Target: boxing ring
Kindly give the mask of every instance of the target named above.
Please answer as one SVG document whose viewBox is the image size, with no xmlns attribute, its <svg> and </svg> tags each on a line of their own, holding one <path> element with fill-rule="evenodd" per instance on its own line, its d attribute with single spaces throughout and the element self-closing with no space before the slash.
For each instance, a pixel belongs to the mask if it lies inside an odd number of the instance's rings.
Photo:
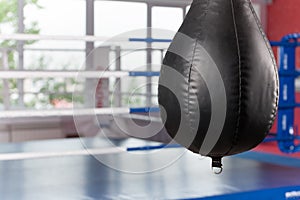
<svg viewBox="0 0 300 200">
<path fill-rule="evenodd" d="M 82 138 L 51 141 L 27 142 L 15 144 L 2 144 L 0 150 L 0 197 L 5 199 L 123 199 L 253 199 L 258 197 L 262 199 L 295 199 L 300 198 L 300 159 L 265 154 L 252 151 L 224 159 L 225 172 L 217 176 L 208 167 L 211 160 L 199 156 L 188 151 L 176 144 L 165 146 L 164 144 L 136 139 L 112 139 L 108 140 L 101 138 Z M 56 71 L 1 71 L 0 79 L 49 78 L 55 77 L 66 78 L 79 77 L 88 79 L 101 78 L 143 77 L 158 77 L 160 72 L 134 71 L 69 71 L 68 73 Z M 160 111 L 158 107 L 129 108 L 123 107 L 115 108 L 91 108 L 75 110 L 71 109 L 36 111 L 8 110 L 0 113 L 0 119 L 11 119 L 26 117 L 73 116 L 74 114 L 78 116 L 145 113 Z M 149 173 L 129 173 L 114 169 L 102 163 L 95 157 L 99 156 L 104 160 L 108 160 L 117 167 L 133 168 L 137 165 L 145 169 L 163 163 L 162 159 L 177 154 L 183 155 L 166 167 Z M 83 37 L 75 37 L 65 36 L 57 37 L 15 34 L 7 36 L 1 34 L 0 39 L 29 40 L 69 40 L 88 41 L 93 42 L 107 39 L 93 36 Z M 116 42 L 143 42 L 150 43 L 157 42 L 168 43 L 172 40 L 165 39 L 143 38 L 121 38 Z M 135 153 L 140 154 L 139 158 L 128 156 Z M 273 43 L 273 45 L 281 45 L 284 43 Z"/>
<path fill-rule="evenodd" d="M 125 150 L 129 148 L 135 149 L 139 146 L 155 146 L 159 144 L 135 139 L 115 140 L 111 143 L 98 138 L 91 139 L 85 138 L 80 140 L 76 139 L 8 144 L 1 145 L 0 166 L 0 187 L 1 199 L 106 199 L 229 199 L 233 200 L 242 199 L 298 199 L 300 190 L 300 160 L 252 152 L 245 153 L 240 155 L 223 159 L 226 167 L 221 175 L 215 175 L 208 167 L 210 160 L 202 158 L 181 148 L 173 148 L 160 150 L 138 151 L 142 156 L 138 158 L 128 156 L 129 152 Z M 180 158 L 170 165 L 159 170 L 149 173 L 126 173 L 107 166 L 88 153 L 92 153 L 104 160 L 111 160 L 115 167 L 128 168 L 139 166 L 146 169 L 163 162 L 162 158 L 178 154 L 183 154 Z M 12 154 L 14 159 L 10 160 L 2 156 Z M 82 146 L 83 141 L 88 149 Z"/>
</svg>

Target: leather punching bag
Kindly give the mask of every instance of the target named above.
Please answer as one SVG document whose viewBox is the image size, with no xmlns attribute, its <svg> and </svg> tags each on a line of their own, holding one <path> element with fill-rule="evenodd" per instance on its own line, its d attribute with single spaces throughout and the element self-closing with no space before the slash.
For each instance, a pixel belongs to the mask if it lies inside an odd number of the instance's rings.
<svg viewBox="0 0 300 200">
<path fill-rule="evenodd" d="M 222 167 L 221 158 L 227 156 L 250 150 L 262 142 L 273 123 L 277 112 L 279 88 L 277 68 L 272 51 L 253 8 L 250 0 L 194 0 L 184 21 L 165 55 L 159 81 L 159 89 L 158 98 L 161 109 L 161 115 L 168 134 L 177 142 L 195 153 L 211 157 L 213 167 Z"/>
</svg>

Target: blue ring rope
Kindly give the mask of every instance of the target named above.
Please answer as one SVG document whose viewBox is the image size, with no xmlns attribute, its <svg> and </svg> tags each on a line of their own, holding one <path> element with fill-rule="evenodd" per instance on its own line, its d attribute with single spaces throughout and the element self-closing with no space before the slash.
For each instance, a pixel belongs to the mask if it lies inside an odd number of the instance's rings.
<svg viewBox="0 0 300 200">
<path fill-rule="evenodd" d="M 129 114 L 130 112 L 130 114 L 135 113 L 149 113 L 158 112 L 160 111 L 159 107 L 143 107 L 139 108 L 130 108 Z"/>
<path fill-rule="evenodd" d="M 129 74 L 129 76 L 136 77 L 142 76 L 147 77 L 149 77 L 160 76 L 160 72 L 154 71 L 153 72 L 149 71 L 132 71 L 128 72 Z"/>
<path fill-rule="evenodd" d="M 291 36 L 286 38 L 286 40 L 280 41 L 270 41 L 271 46 L 275 46 L 273 47 L 280 46 L 289 46 L 293 47 L 296 46 L 300 46 L 300 43 L 298 42 L 292 42 L 292 43 L 287 40 L 292 39 L 294 39 L 296 37 L 300 37 L 299 34 L 291 34 Z M 138 42 L 155 43 L 153 42 L 160 43 L 169 43 L 173 41 L 170 39 L 166 39 L 148 38 L 129 38 L 129 42 Z"/>
<path fill-rule="evenodd" d="M 165 144 L 156 146 L 151 146 L 135 147 L 131 147 L 127 148 L 127 151 L 147 151 L 151 150 L 166 149 L 178 148 L 182 148 L 182 146 L 178 144 Z"/>
</svg>

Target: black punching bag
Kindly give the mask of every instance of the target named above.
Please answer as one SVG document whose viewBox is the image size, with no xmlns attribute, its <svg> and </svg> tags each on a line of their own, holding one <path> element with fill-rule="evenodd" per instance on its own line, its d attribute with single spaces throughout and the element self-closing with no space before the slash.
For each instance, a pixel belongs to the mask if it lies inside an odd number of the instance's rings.
<svg viewBox="0 0 300 200">
<path fill-rule="evenodd" d="M 262 142 L 272 125 L 277 112 L 279 88 L 277 68 L 271 48 L 258 20 L 250 0 L 194 0 L 184 21 L 169 48 L 164 59 L 159 82 L 159 91 L 158 98 L 161 110 L 161 115 L 168 134 L 177 142 L 192 151 L 212 158 L 212 166 L 221 168 L 221 157 L 228 156 L 250 150 Z"/>
</svg>

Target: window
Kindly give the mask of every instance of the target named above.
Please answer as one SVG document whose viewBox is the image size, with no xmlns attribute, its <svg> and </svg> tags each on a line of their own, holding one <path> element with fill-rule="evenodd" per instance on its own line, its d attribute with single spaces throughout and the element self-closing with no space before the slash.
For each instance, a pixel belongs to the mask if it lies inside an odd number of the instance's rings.
<svg viewBox="0 0 300 200">
<path fill-rule="evenodd" d="M 112 36 L 137 29 L 146 28 L 146 15 L 147 9 L 146 4 L 142 3 L 115 2 L 107 1 L 95 1 L 95 35 L 104 36 Z"/>
<path fill-rule="evenodd" d="M 153 28 L 158 29 L 170 30 L 170 34 L 168 38 L 173 38 L 174 34 L 178 31 L 179 28 L 182 23 L 183 19 L 183 9 L 179 8 L 159 7 L 153 7 L 152 13 L 153 19 L 152 17 L 153 23 Z M 156 33 L 154 31 L 153 36 L 154 37 L 161 37 L 160 32 Z M 171 33 L 172 31 L 172 35 Z"/>
</svg>

